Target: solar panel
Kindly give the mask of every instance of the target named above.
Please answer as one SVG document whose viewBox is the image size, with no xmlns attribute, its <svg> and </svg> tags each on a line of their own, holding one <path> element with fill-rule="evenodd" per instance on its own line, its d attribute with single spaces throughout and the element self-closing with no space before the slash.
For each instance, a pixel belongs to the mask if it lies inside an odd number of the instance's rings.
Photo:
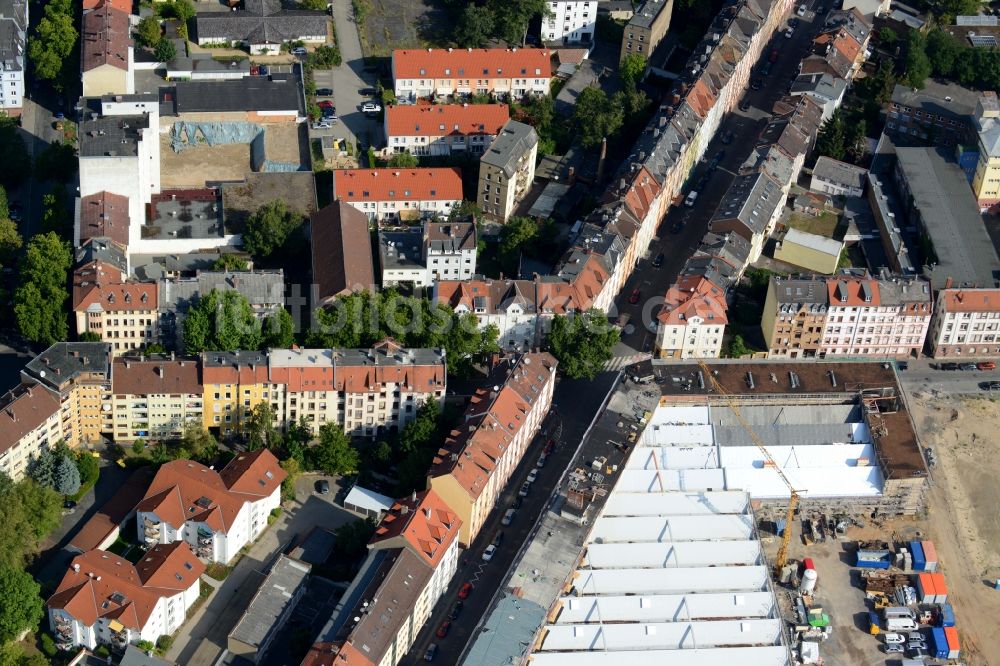
<svg viewBox="0 0 1000 666">
<path fill-rule="evenodd" d="M 998 41 L 996 37 L 991 35 L 973 35 L 969 36 L 970 43 L 975 47 L 998 47 Z"/>
<path fill-rule="evenodd" d="M 965 15 L 965 16 L 956 16 L 956 26 L 998 26 L 998 16 L 982 15 Z"/>
</svg>

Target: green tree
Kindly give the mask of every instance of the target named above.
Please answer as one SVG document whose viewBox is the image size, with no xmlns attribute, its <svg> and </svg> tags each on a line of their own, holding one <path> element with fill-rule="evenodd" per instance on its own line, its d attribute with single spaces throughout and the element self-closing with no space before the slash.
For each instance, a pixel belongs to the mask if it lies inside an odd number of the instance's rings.
<svg viewBox="0 0 1000 666">
<path fill-rule="evenodd" d="M 42 231 L 46 233 L 51 232 L 56 234 L 68 242 L 72 239 L 72 223 L 69 211 L 66 204 L 67 198 L 65 188 L 57 186 L 50 192 L 43 195 L 42 201 L 44 209 L 42 223 Z"/>
<path fill-rule="evenodd" d="M 936 75 L 944 77 L 951 77 L 955 72 L 965 47 L 949 33 L 939 28 L 935 28 L 927 34 L 926 39 L 925 52 L 929 61 L 931 69 Z"/>
<path fill-rule="evenodd" d="M 503 267 L 507 274 L 514 276 L 518 274 L 519 263 L 522 255 L 528 253 L 537 239 L 539 231 L 538 223 L 532 218 L 524 216 L 512 216 L 503 226 L 500 232 L 500 239 L 498 251 L 499 257 Z"/>
<path fill-rule="evenodd" d="M 81 480 L 79 471 L 74 461 L 69 456 L 62 456 L 57 459 L 54 471 L 54 490 L 61 495 L 72 495 L 78 492 L 81 486 Z"/>
<path fill-rule="evenodd" d="M 74 21 L 74 8 L 71 0 L 51 0 L 44 5 L 43 15 L 36 28 L 35 35 L 28 43 L 28 55 L 34 66 L 36 78 L 52 82 L 53 86 L 61 90 L 65 76 L 64 67 L 73 62 L 71 55 L 76 51 L 78 34 Z"/>
<path fill-rule="evenodd" d="M 158 637 L 156 644 L 157 651 L 161 654 L 166 653 L 172 647 L 173 643 L 173 637 L 167 634 L 165 634 Z"/>
<path fill-rule="evenodd" d="M 619 70 L 619 75 L 623 83 L 627 86 L 635 87 L 641 80 L 645 72 L 647 61 L 646 57 L 641 54 L 633 53 L 628 55 L 622 60 Z"/>
<path fill-rule="evenodd" d="M 752 354 L 752 350 L 746 344 L 743 337 L 737 333 L 730 342 L 727 348 L 726 355 L 731 358 L 740 358 Z"/>
<path fill-rule="evenodd" d="M 594 379 L 596 375 L 612 357 L 612 350 L 619 340 L 621 331 L 608 323 L 606 315 L 596 309 L 588 312 L 569 316 L 558 315 L 553 318 L 551 331 L 548 338 L 548 348 L 559 362 L 559 370 L 565 376 L 576 379 Z"/>
<path fill-rule="evenodd" d="M 272 406 L 267 402 L 260 402 L 251 409 L 244 420 L 244 434 L 246 438 L 247 448 L 252 451 L 264 448 L 274 450 L 282 444 L 280 435 L 275 426 L 275 416 Z"/>
<path fill-rule="evenodd" d="M 188 453 L 191 459 L 203 462 L 214 459 L 218 453 L 218 443 L 214 436 L 199 423 L 192 421 L 185 424 L 181 441 L 181 445 Z"/>
<path fill-rule="evenodd" d="M 938 3 L 941 13 L 941 18 L 944 20 L 958 16 L 975 15 L 979 13 L 981 8 L 982 2 L 979 0 L 939 0 Z"/>
<path fill-rule="evenodd" d="M 4 529 L 0 531 L 0 567 L 7 566 L 15 568 L 23 568 L 38 551 L 40 542 L 61 523 L 62 498 L 50 488 L 41 485 L 30 478 L 15 483 L 0 472 L 0 504 L 3 508 Z"/>
<path fill-rule="evenodd" d="M 890 47 L 894 46 L 898 40 L 898 36 L 895 30 L 889 27 L 883 27 L 878 34 L 878 38 L 880 43 L 885 46 Z"/>
<path fill-rule="evenodd" d="M 99 477 L 100 471 L 99 459 L 87 451 L 81 451 L 73 457 L 81 479 L 81 484 L 84 485 L 95 483 Z"/>
<path fill-rule="evenodd" d="M 845 146 L 846 152 L 850 158 L 857 162 L 861 161 L 865 156 L 867 149 L 867 131 L 866 122 L 863 118 L 858 120 L 850 126 L 846 133 Z"/>
<path fill-rule="evenodd" d="M 177 18 L 181 23 L 185 24 L 197 15 L 196 8 L 191 0 L 173 0 L 170 4 L 170 12 L 174 18 Z"/>
<path fill-rule="evenodd" d="M 489 0 L 486 5 L 491 9 L 494 19 L 494 33 L 510 45 L 523 45 L 526 38 L 529 23 L 535 17 L 540 15 L 544 17 L 548 14 L 548 3 L 544 0 Z"/>
<path fill-rule="evenodd" d="M 245 296 L 236 291 L 219 291 L 214 289 L 207 294 L 201 296 L 189 310 L 183 322 L 183 334 L 186 353 L 194 354 L 203 351 L 231 351 L 260 349 L 262 341 L 261 325 L 250 306 Z"/>
<path fill-rule="evenodd" d="M 618 132 L 624 122 L 624 109 L 612 103 L 603 90 L 596 87 L 587 87 L 579 94 L 573 114 L 572 121 L 582 146 L 586 148 L 591 148 L 601 143 L 602 139 L 612 136 Z"/>
<path fill-rule="evenodd" d="M 301 476 L 302 471 L 300 463 L 296 458 L 288 458 L 279 462 L 281 467 L 286 473 L 286 477 L 282 484 L 282 490 L 281 494 L 284 501 L 288 501 L 295 498 L 295 487 L 297 479 Z"/>
<path fill-rule="evenodd" d="M 376 446 L 372 449 L 371 458 L 373 463 L 382 469 L 386 469 L 392 463 L 393 455 L 393 451 L 391 445 L 387 442 L 383 440 L 378 442 Z"/>
<path fill-rule="evenodd" d="M 166 39 L 162 39 L 157 44 L 154 51 L 154 57 L 157 62 L 169 62 L 173 60 L 177 57 L 177 51 L 173 41 Z"/>
<path fill-rule="evenodd" d="M 99 334 L 92 331 L 85 331 L 77 336 L 77 340 L 80 342 L 101 342 L 101 337 Z"/>
<path fill-rule="evenodd" d="M 817 137 L 816 150 L 818 154 L 830 157 L 837 160 L 843 160 L 845 153 L 846 131 L 841 111 L 837 108 L 828 120 L 823 123 Z"/>
<path fill-rule="evenodd" d="M 41 587 L 28 572 L 9 566 L 1 566 L 0 571 L 0 641 L 5 642 L 14 640 L 26 629 L 37 630 L 42 614 L 42 601 L 40 597 Z"/>
<path fill-rule="evenodd" d="M 55 471 L 58 460 L 54 453 L 48 449 L 44 449 L 36 456 L 32 457 L 29 461 L 27 468 L 27 473 L 29 477 L 41 485 L 50 488 L 55 488 Z"/>
<path fill-rule="evenodd" d="M 352 447 L 350 440 L 338 424 L 334 423 L 327 423 L 320 428 L 318 444 L 310 451 L 312 467 L 330 475 L 343 474 L 358 470 L 359 456 L 357 450 Z"/>
<path fill-rule="evenodd" d="M 6 264 L 12 258 L 14 254 L 22 245 L 22 238 L 18 230 L 17 224 L 9 216 L 9 211 L 6 193 L 2 186 L 0 186 L 0 265 Z"/>
<path fill-rule="evenodd" d="M 212 270 L 219 271 L 248 271 L 248 261 L 241 255 L 234 253 L 224 253 L 213 263 Z"/>
<path fill-rule="evenodd" d="M 62 141 L 53 141 L 37 156 L 34 170 L 36 179 L 40 181 L 49 180 L 65 184 L 74 178 L 77 170 L 78 162 L 76 150 L 72 144 Z"/>
<path fill-rule="evenodd" d="M 142 438 L 137 438 L 133 443 L 131 447 L 132 453 L 137 456 L 142 455 L 145 449 L 146 443 Z"/>
<path fill-rule="evenodd" d="M 463 10 L 460 16 L 454 33 L 457 44 L 461 47 L 482 48 L 490 41 L 494 32 L 494 16 L 490 8 L 486 6 L 478 6 L 470 2 Z"/>
<path fill-rule="evenodd" d="M 275 349 L 288 349 L 294 344 L 295 338 L 294 322 L 291 315 L 286 309 L 280 308 L 276 313 L 266 318 L 263 324 L 264 348 Z"/>
<path fill-rule="evenodd" d="M 283 200 L 276 199 L 263 205 L 250 216 L 243 234 L 243 241 L 246 251 L 254 257 L 267 257 L 283 246 L 289 235 L 301 222 L 301 217 L 297 214 L 288 210 Z"/>
<path fill-rule="evenodd" d="M 14 309 L 19 329 L 24 337 L 34 342 L 49 344 L 66 339 L 68 335 L 67 315 L 64 309 L 68 296 L 68 272 L 73 258 L 68 245 L 52 232 L 34 236 L 28 244 L 26 252 L 20 266 L 20 283 L 15 293 Z"/>
<path fill-rule="evenodd" d="M 403 152 L 393 154 L 389 159 L 387 163 L 388 166 L 394 168 L 416 168 L 419 164 L 419 159 L 411 153 L 403 151 Z"/>
<path fill-rule="evenodd" d="M 151 15 L 141 19 L 137 25 L 135 32 L 135 40 L 142 46 L 150 48 L 154 48 L 158 45 L 162 38 L 161 29 L 159 21 L 156 17 Z"/>
<path fill-rule="evenodd" d="M 7 189 L 17 188 L 31 172 L 31 159 L 24 141 L 21 136 L 17 120 L 9 117 L 0 115 L 0 155 L 4 155 L 0 162 L 0 185 Z"/>
<path fill-rule="evenodd" d="M 925 50 L 926 40 L 923 34 L 915 30 L 911 30 L 908 35 L 907 42 L 906 73 L 907 82 L 911 87 L 919 89 L 923 88 L 925 81 L 931 74 L 931 65 Z"/>
<path fill-rule="evenodd" d="M 327 0 L 300 0 L 299 5 L 303 9 L 315 11 L 326 11 L 327 7 Z"/>
</svg>

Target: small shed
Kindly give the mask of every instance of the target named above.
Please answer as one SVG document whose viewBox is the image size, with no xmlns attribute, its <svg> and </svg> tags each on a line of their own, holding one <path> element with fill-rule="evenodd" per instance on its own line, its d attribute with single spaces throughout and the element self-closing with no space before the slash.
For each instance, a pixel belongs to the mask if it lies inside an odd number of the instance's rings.
<svg viewBox="0 0 1000 666">
<path fill-rule="evenodd" d="M 388 512 L 393 503 L 393 499 L 355 484 L 344 499 L 344 508 L 367 517 L 378 520 L 383 513 Z"/>
<path fill-rule="evenodd" d="M 788 230 L 784 238 L 777 246 L 774 252 L 775 259 L 822 274 L 832 274 L 836 272 L 841 252 L 844 246 L 843 242 L 822 236 L 801 231 L 793 228 Z"/>
</svg>

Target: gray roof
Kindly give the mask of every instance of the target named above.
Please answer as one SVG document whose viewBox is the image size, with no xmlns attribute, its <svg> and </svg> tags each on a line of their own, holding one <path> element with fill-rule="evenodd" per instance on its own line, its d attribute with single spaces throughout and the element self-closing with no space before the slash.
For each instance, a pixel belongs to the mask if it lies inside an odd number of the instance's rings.
<svg viewBox="0 0 1000 666">
<path fill-rule="evenodd" d="M 867 169 L 842 162 L 822 155 L 817 161 L 813 169 L 813 177 L 817 178 L 843 186 L 853 188 L 863 188 L 867 177 Z"/>
<path fill-rule="evenodd" d="M 127 272 L 127 257 L 122 248 L 109 239 L 100 237 L 93 237 L 75 250 L 75 267 L 96 261 L 100 261 L 114 266 L 123 272 Z"/>
<path fill-rule="evenodd" d="M 54 390 L 58 390 L 59 385 L 76 378 L 79 374 L 98 374 L 110 379 L 111 348 L 110 344 L 101 342 L 59 342 L 54 344 L 26 364 L 21 373 L 23 381 L 40 383 Z"/>
<path fill-rule="evenodd" d="M 765 174 L 756 173 L 736 177 L 712 218 L 711 222 L 726 220 L 738 220 L 755 234 L 763 233 L 770 218 L 783 199 L 781 188 Z"/>
<path fill-rule="evenodd" d="M 243 615 L 231 633 L 230 637 L 251 646 L 261 646 L 272 632 L 277 631 L 289 605 L 294 603 L 295 593 L 304 583 L 312 566 L 279 554 L 279 557 Z"/>
<path fill-rule="evenodd" d="M 119 116 L 95 117 L 91 115 L 80 122 L 79 129 L 79 157 L 124 156 L 137 156 L 138 144 L 140 138 L 140 130 L 149 128 L 149 117 L 145 115 L 139 116 Z"/>
<path fill-rule="evenodd" d="M 457 253 L 464 250 L 476 249 L 477 241 L 475 222 L 443 222 L 428 220 L 424 227 L 424 233 L 427 250 L 438 254 L 446 254 Z"/>
<path fill-rule="evenodd" d="M 119 666 L 169 666 L 170 662 L 149 655 L 133 645 L 128 645 L 120 662 Z M 103 658 L 100 663 L 106 664 Z"/>
<path fill-rule="evenodd" d="M 893 88 L 892 102 L 925 112 L 937 115 L 966 119 L 974 113 L 978 98 L 978 93 L 954 83 L 928 79 L 925 83 L 924 88 L 919 90 L 898 84 Z"/>
<path fill-rule="evenodd" d="M 924 266 L 924 275 L 930 279 L 935 289 L 943 288 L 948 278 L 953 278 L 955 286 L 970 285 L 993 287 L 1000 272 L 1000 260 L 988 234 L 964 172 L 953 162 L 947 161 L 932 148 L 917 147 L 913 148 L 896 147 L 897 167 L 907 183 L 914 208 L 918 210 L 924 230 L 931 240 L 938 262 L 935 267 Z"/>
<path fill-rule="evenodd" d="M 325 563 L 331 554 L 336 541 L 336 534 L 331 530 L 321 527 L 314 527 L 305 538 L 295 548 L 292 552 L 292 556 L 297 560 L 314 565 L 321 565 Z"/>
<path fill-rule="evenodd" d="M 133 274 L 142 279 L 154 280 L 163 277 L 165 272 L 189 273 L 193 274 L 197 272 L 210 270 L 217 260 L 224 254 L 235 254 L 249 259 L 249 255 L 234 247 L 223 247 L 216 250 L 201 251 L 184 254 L 157 255 L 153 254 L 134 254 L 130 255 Z"/>
<path fill-rule="evenodd" d="M 793 228 L 789 228 L 785 235 L 783 241 L 806 247 L 818 252 L 833 256 L 839 256 L 843 247 L 843 243 L 834 239 L 820 235 L 806 232 Z"/>
<path fill-rule="evenodd" d="M 24 64 L 25 35 L 15 21 L 4 17 L 0 19 L 0 70 L 5 71 L 22 71 Z"/>
<path fill-rule="evenodd" d="M 673 3 L 666 0 L 646 0 L 635 12 L 628 25 L 631 26 L 649 28 L 657 18 L 664 10 L 671 11 Z"/>
<path fill-rule="evenodd" d="M 931 287 L 929 281 L 921 277 L 909 277 L 891 276 L 887 274 L 879 279 L 879 292 L 881 305 L 900 305 L 923 302 L 929 304 L 931 300 Z"/>
<path fill-rule="evenodd" d="M 237 351 L 220 351 L 202 352 L 201 357 L 202 367 L 235 367 L 237 368 L 245 366 L 266 367 L 268 364 L 267 354 L 263 352 L 241 350 Z"/>
<path fill-rule="evenodd" d="M 828 301 L 827 281 L 823 278 L 790 278 L 772 277 L 771 281 L 777 302 L 783 304 L 823 306 L 818 311 L 825 311 Z"/>
<path fill-rule="evenodd" d="M 481 161 L 489 165 L 502 169 L 508 177 L 513 177 L 517 170 L 517 163 L 539 140 L 533 127 L 510 119 L 503 127 L 488 149 L 482 156 Z"/>
<path fill-rule="evenodd" d="M 703 238 L 694 256 L 709 256 L 718 258 L 728 263 L 735 268 L 741 270 L 746 266 L 750 253 L 750 244 L 745 238 L 735 233 L 717 234 L 709 231 Z"/>
<path fill-rule="evenodd" d="M 344 348 L 336 348 L 331 350 L 335 365 L 341 367 L 387 366 L 406 365 L 443 365 L 445 361 L 444 351 L 439 349 L 423 348 L 404 348 L 387 341 L 376 344 L 372 349 Z"/>
<path fill-rule="evenodd" d="M 494 610 L 490 614 L 480 632 L 478 632 L 464 662 L 481 666 L 502 666 L 519 663 L 532 644 L 536 633 L 544 621 L 546 609 L 532 601 L 520 598 L 505 592 Z"/>
<path fill-rule="evenodd" d="M 196 20 L 199 39 L 211 39 L 243 41 L 253 44 L 279 44 L 309 36 L 327 35 L 327 15 L 321 11 L 282 8 L 280 0 L 244 0 L 244 10 L 225 12 L 198 13 Z"/>
<path fill-rule="evenodd" d="M 408 231 L 379 231 L 378 235 L 380 256 L 383 269 L 417 268 L 425 265 L 421 255 L 423 235 L 419 229 Z"/>
<path fill-rule="evenodd" d="M 268 77 L 257 76 L 231 80 L 183 81 L 176 82 L 175 109 L 178 114 L 187 113 L 269 111 L 301 111 L 298 78 L 290 74 L 275 74 Z"/>
<path fill-rule="evenodd" d="M 847 84 L 842 78 L 835 77 L 828 73 L 801 74 L 794 80 L 791 90 L 791 94 L 811 94 L 832 101 L 839 100 L 846 90 Z"/>
<path fill-rule="evenodd" d="M 186 311 L 192 300 L 215 289 L 222 291 L 237 291 L 246 297 L 251 307 L 255 308 L 284 303 L 284 276 L 281 270 L 275 271 L 200 271 L 195 278 L 179 279 L 161 279 L 159 283 L 159 301 L 160 309 Z"/>
</svg>

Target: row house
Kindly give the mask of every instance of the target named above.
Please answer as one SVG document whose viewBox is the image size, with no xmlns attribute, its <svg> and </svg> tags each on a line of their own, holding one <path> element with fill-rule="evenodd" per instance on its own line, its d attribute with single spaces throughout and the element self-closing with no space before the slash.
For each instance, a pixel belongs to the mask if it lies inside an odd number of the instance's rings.
<svg viewBox="0 0 1000 666">
<path fill-rule="evenodd" d="M 260 404 L 270 404 L 270 389 L 268 377 L 269 363 L 267 353 L 253 351 L 203 352 L 200 356 L 203 390 L 203 426 L 225 439 L 242 433 L 252 412 Z"/>
<path fill-rule="evenodd" d="M 493 279 L 477 276 L 468 280 L 441 280 L 435 283 L 433 297 L 435 303 L 447 304 L 459 314 L 471 313 L 476 317 L 478 325 L 481 329 L 494 325 L 498 331 L 498 341 L 501 347 L 508 351 L 526 351 L 540 344 L 539 315 L 537 304 L 537 280 Z"/>
<path fill-rule="evenodd" d="M 172 357 L 141 357 L 135 358 L 128 357 L 115 359 L 112 365 L 111 404 L 113 423 L 112 435 L 115 442 L 129 442 L 139 438 L 159 440 L 180 438 L 188 424 L 202 425 L 203 421 L 203 389 L 198 361 L 194 359 L 176 359 Z"/>
<path fill-rule="evenodd" d="M 335 170 L 333 177 L 333 195 L 335 200 L 346 202 L 366 215 L 371 221 L 407 221 L 436 216 L 446 217 L 463 201 L 463 191 L 461 170 L 457 168 L 407 168 L 400 169 L 387 168 L 383 169 L 357 169 Z"/>
<path fill-rule="evenodd" d="M 771 358 L 831 358 L 838 357 L 899 358 L 918 357 L 922 351 L 932 317 L 932 298 L 930 284 L 922 278 L 890 276 L 872 277 L 861 271 L 844 270 L 832 278 L 771 278 L 761 325 Z"/>
<path fill-rule="evenodd" d="M 447 438 L 435 456 L 429 475 L 429 486 L 462 519 L 458 542 L 464 547 L 468 547 L 481 529 L 538 430 L 551 405 L 557 362 L 549 353 L 508 354 L 492 371 L 490 379 L 491 389 L 478 389 L 472 397 L 463 421 Z"/>
<path fill-rule="evenodd" d="M 933 325 L 930 333 L 929 344 L 932 355 L 937 358 L 996 358 L 1000 353 L 1000 288 L 946 288 L 939 291 L 935 302 Z"/>
<path fill-rule="evenodd" d="M 463 97 L 488 94 L 495 97 L 520 99 L 526 95 L 547 95 L 552 74 L 551 52 L 545 49 L 511 47 L 486 49 L 432 49 L 394 50 L 392 56 L 392 73 L 396 98 L 413 102 L 418 98 L 445 99 L 449 97 Z"/>
<path fill-rule="evenodd" d="M 122 355 L 159 341 L 159 305 L 157 285 L 151 282 L 124 281 L 125 275 L 115 266 L 97 261 L 77 267 L 73 274 L 73 310 L 77 336 L 87 333 L 96 334 L 102 342 L 109 342 L 115 355 Z"/>
<path fill-rule="evenodd" d="M 435 220 L 426 220 L 422 228 L 408 228 L 402 231 L 380 231 L 378 235 L 382 286 L 386 287 L 406 283 L 419 287 L 427 287 L 442 279 L 453 280 L 471 279 L 476 270 L 477 236 L 475 222 L 446 222 Z"/>
<path fill-rule="evenodd" d="M 396 501 L 378 525 L 368 545 L 369 553 L 353 583 L 344 594 L 343 601 L 302 662 L 302 666 L 394 666 L 404 659 L 456 571 L 458 559 L 458 537 L 461 521 L 454 511 L 431 489 Z"/>
<path fill-rule="evenodd" d="M 231 561 L 242 548 L 256 539 L 265 530 L 270 512 L 280 506 L 281 483 L 287 476 L 274 455 L 266 448 L 254 452 L 240 453 L 219 472 L 191 460 L 175 460 L 161 465 L 136 510 L 138 540 L 148 546 L 186 542 L 197 556 L 206 560 L 225 564 Z"/>
<path fill-rule="evenodd" d="M 505 104 L 472 105 L 467 104 L 439 104 L 395 105 L 387 106 L 384 112 L 384 128 L 387 146 L 386 153 L 391 154 L 407 152 L 420 156 L 447 156 L 458 153 L 481 154 L 487 149 L 509 119 L 509 107 Z"/>
<path fill-rule="evenodd" d="M 739 176 L 735 179 L 710 220 L 709 229 L 716 233 L 732 232 L 741 236 L 750 244 L 750 262 L 757 261 L 767 239 L 773 231 L 783 210 L 785 196 L 779 184 L 764 173 L 759 172 Z"/>
<path fill-rule="evenodd" d="M 101 550 L 94 550 L 75 556 L 54 593 L 46 602 L 49 624 L 57 645 L 62 651 L 82 647 L 91 650 L 103 646 L 118 651 L 141 641 L 154 643 L 162 636 L 171 635 L 181 628 L 190 609 L 199 599 L 200 587 L 199 580 L 206 567 L 185 542 L 154 545 L 134 564 L 115 554 Z"/>
<path fill-rule="evenodd" d="M 80 38 L 83 96 L 88 97 L 97 97 L 108 94 L 127 95 L 134 93 L 134 52 L 131 34 L 131 13 L 118 8 L 111 3 L 104 3 L 92 11 L 83 14 Z"/>
<path fill-rule="evenodd" d="M 654 352 L 657 357 L 673 359 L 686 358 L 719 358 L 727 320 L 727 305 L 724 291 L 705 277 L 681 277 L 667 292 L 664 303 L 657 316 L 657 327 Z"/>
</svg>

